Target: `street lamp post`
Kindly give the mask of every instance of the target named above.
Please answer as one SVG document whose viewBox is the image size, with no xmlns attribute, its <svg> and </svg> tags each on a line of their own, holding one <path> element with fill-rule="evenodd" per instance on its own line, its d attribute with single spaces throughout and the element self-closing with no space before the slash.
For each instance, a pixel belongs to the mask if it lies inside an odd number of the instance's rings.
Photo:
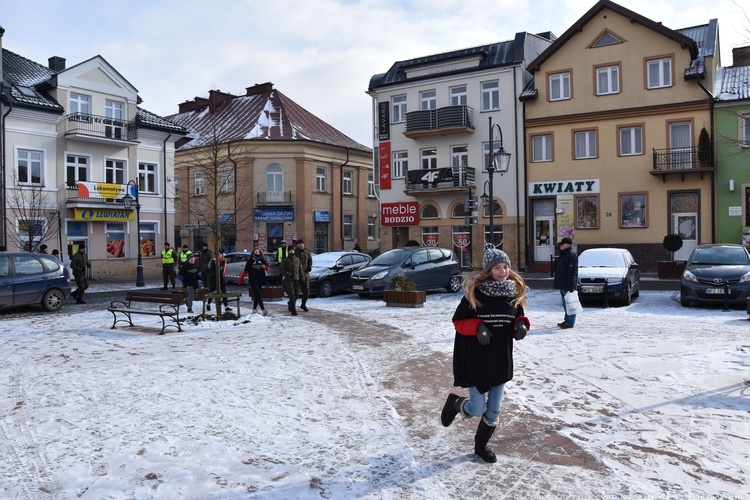
<svg viewBox="0 0 750 500">
<path fill-rule="evenodd" d="M 140 210 L 141 206 L 139 202 L 139 190 L 135 180 L 130 180 L 127 185 L 125 194 L 122 199 L 124 205 L 126 209 L 130 210 L 134 201 L 135 201 L 137 236 L 138 245 L 137 246 L 137 257 L 136 280 L 136 287 L 144 287 L 145 285 L 143 270 L 141 250 L 140 221 Z M 130 195 L 130 188 L 132 184 L 135 193 L 135 197 Z"/>
<path fill-rule="evenodd" d="M 502 130 L 499 124 L 493 124 L 491 115 L 489 118 L 489 151 L 487 164 L 489 192 L 488 197 L 484 200 L 489 210 L 490 238 L 490 242 L 494 247 L 494 210 L 493 175 L 495 171 L 499 172 L 502 176 L 509 169 L 511 154 L 504 151 Z M 493 139 L 495 127 L 500 133 L 500 145 L 497 151 L 494 151 Z"/>
</svg>

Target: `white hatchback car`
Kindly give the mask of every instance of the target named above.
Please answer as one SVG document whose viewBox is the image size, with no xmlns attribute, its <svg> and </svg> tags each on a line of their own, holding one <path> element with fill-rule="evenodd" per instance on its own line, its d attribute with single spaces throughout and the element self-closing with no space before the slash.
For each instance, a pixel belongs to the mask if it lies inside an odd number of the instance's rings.
<svg viewBox="0 0 750 500">
<path fill-rule="evenodd" d="M 628 306 L 634 297 L 638 297 L 640 291 L 639 276 L 639 266 L 628 250 L 617 248 L 592 248 L 583 251 L 578 258 L 578 292 L 581 300 L 598 298 L 602 300 L 605 296 L 609 299 L 615 299 Z"/>
</svg>

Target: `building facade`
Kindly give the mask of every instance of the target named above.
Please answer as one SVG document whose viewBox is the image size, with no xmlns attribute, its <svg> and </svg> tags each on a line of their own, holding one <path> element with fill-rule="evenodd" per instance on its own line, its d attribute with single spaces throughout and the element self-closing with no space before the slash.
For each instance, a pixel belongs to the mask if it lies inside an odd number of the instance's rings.
<svg viewBox="0 0 750 500">
<path fill-rule="evenodd" d="M 750 46 L 733 49 L 733 67 L 719 67 L 715 88 L 715 114 L 717 169 L 717 180 L 716 184 L 717 196 L 717 230 L 716 241 L 723 243 L 737 243 L 741 241 L 750 247 Z"/>
<path fill-rule="evenodd" d="M 189 130 L 190 134 L 179 143 L 176 155 L 177 223 L 175 240 L 197 249 L 202 243 L 229 251 L 243 251 L 258 247 L 265 251 L 274 251 L 282 241 L 304 240 L 307 248 L 317 253 L 353 248 L 357 243 L 364 253 L 379 248 L 377 212 L 378 204 L 374 187 L 371 149 L 358 143 L 307 111 L 268 83 L 247 87 L 245 95 L 234 95 L 216 90 L 209 91 L 209 98 L 197 98 L 180 104 L 179 113 L 167 118 Z"/>
<path fill-rule="evenodd" d="M 423 245 L 453 248 L 460 257 L 463 266 L 480 265 L 484 243 L 490 241 L 507 252 L 517 269 L 525 267 L 525 228 L 523 118 L 518 96 L 530 79 L 525 65 L 548 47 L 553 35 L 518 33 L 513 40 L 397 62 L 385 73 L 371 77 L 368 93 L 373 98 L 373 121 L 377 134 L 376 140 L 378 183 L 380 201 L 381 251 L 403 246 L 413 240 Z M 511 157 L 508 173 L 492 175 L 492 197 L 490 201 L 488 161 L 502 147 Z"/>
<path fill-rule="evenodd" d="M 520 95 L 525 105 L 529 239 L 535 243 L 530 255 L 533 270 L 549 270 L 557 241 L 570 236 L 580 252 L 587 247 L 612 246 L 628 248 L 644 270 L 655 270 L 659 261 L 672 259 L 661 243 L 667 234 L 681 234 L 684 244 L 674 259 L 685 259 L 698 243 L 712 242 L 715 226 L 714 162 L 712 152 L 712 87 L 717 67 L 720 63 L 717 21 L 675 31 L 610 1 L 604 0 L 597 3 L 527 67 L 534 75 L 533 83 Z M 708 141 L 699 144 L 699 137 L 705 128 Z"/>
<path fill-rule="evenodd" d="M 185 134 L 182 128 L 141 108 L 137 89 L 99 55 L 68 68 L 62 57 L 50 57 L 48 67 L 38 64 L 10 51 L 2 49 L 3 100 L 2 109 L 3 212 L 4 216 L 3 243 L 9 251 L 38 250 L 42 244 L 59 249 L 65 262 L 84 244 L 92 261 L 92 277 L 134 276 L 140 250 L 146 275 L 160 275 L 160 251 L 174 225 L 173 191 L 168 186 L 173 173 L 174 142 Z M 139 199 L 140 211 L 125 208 L 122 199 L 126 193 Z"/>
</svg>

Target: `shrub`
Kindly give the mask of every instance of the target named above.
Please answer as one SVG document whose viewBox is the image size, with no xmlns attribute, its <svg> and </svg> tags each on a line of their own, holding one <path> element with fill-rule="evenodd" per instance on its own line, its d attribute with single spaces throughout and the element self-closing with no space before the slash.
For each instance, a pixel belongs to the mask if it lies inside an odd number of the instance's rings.
<svg viewBox="0 0 750 500">
<path fill-rule="evenodd" d="M 398 272 L 398 273 L 394 275 L 391 281 L 389 290 L 394 291 L 416 291 L 416 284 L 412 281 L 408 280 L 402 272 Z"/>
<path fill-rule="evenodd" d="M 663 242 L 663 247 L 667 250 L 672 254 L 680 249 L 683 245 L 683 241 L 682 237 L 678 234 L 669 234 L 664 237 Z"/>
</svg>

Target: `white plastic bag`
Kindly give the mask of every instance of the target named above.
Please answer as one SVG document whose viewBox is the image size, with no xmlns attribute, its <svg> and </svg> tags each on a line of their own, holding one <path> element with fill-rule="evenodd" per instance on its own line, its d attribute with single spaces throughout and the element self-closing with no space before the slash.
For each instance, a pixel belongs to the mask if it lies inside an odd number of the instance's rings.
<svg viewBox="0 0 750 500">
<path fill-rule="evenodd" d="M 579 299 L 578 292 L 576 291 L 566 293 L 564 297 L 565 303 L 566 315 L 576 315 L 582 312 L 583 309 Z"/>
</svg>

